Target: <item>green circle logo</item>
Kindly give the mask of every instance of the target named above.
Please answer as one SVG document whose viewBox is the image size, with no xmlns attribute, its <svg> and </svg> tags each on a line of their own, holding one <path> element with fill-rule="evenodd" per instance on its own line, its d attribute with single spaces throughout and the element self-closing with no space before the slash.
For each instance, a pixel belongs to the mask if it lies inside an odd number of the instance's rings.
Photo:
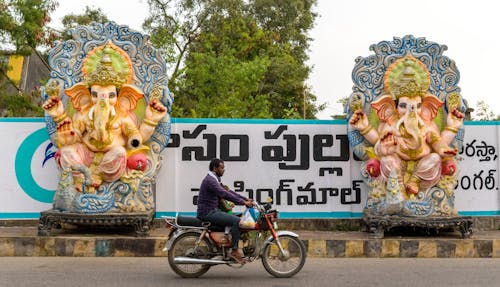
<svg viewBox="0 0 500 287">
<path fill-rule="evenodd" d="M 36 150 L 41 144 L 49 139 L 46 128 L 42 128 L 29 135 L 21 144 L 16 154 L 15 163 L 15 170 L 17 181 L 25 193 L 35 200 L 46 203 L 52 203 L 55 191 L 56 190 L 50 190 L 43 188 L 37 184 L 33 177 L 31 170 L 31 162 Z"/>
</svg>

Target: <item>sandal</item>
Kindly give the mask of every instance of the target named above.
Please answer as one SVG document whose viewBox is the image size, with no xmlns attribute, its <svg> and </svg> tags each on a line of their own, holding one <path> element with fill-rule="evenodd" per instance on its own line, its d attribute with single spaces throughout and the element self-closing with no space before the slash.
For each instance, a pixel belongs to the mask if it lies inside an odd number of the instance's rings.
<svg viewBox="0 0 500 287">
<path fill-rule="evenodd" d="M 234 260 L 238 263 L 242 265 L 244 265 L 246 262 L 244 258 L 242 258 L 242 257 L 238 250 L 233 250 L 228 256 Z"/>
</svg>

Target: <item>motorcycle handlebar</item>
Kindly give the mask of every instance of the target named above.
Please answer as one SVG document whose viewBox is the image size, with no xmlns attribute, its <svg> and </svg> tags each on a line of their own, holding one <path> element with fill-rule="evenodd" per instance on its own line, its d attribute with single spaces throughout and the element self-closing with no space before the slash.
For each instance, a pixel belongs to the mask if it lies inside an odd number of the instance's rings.
<svg viewBox="0 0 500 287">
<path fill-rule="evenodd" d="M 271 204 L 269 203 L 259 204 L 257 201 L 253 201 L 253 207 L 257 208 L 260 211 L 265 211 L 271 208 Z"/>
</svg>

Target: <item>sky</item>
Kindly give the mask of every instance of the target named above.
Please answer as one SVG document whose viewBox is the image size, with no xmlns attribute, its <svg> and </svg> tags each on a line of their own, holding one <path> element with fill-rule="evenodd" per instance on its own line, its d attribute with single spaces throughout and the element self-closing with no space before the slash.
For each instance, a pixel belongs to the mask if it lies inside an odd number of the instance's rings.
<svg viewBox="0 0 500 287">
<path fill-rule="evenodd" d="M 442 54 L 455 61 L 460 73 L 460 80 L 458 84 L 464 97 L 472 108 L 476 107 L 478 101 L 485 101 L 496 115 L 500 115 L 500 88 L 493 85 L 498 82 L 500 63 L 500 38 L 497 33 L 500 22 L 497 6 L 493 0 L 458 1 L 450 0 L 427 0 L 411 1 L 389 0 L 343 0 L 339 1 L 325 0 L 318 0 L 314 10 L 318 15 L 315 26 L 309 33 L 311 39 L 308 65 L 312 66 L 312 72 L 307 82 L 318 99 L 318 103 L 327 103 L 327 108 L 316 116 L 320 119 L 331 119 L 331 115 L 343 113 L 343 107 L 336 101 L 350 95 L 353 85 L 351 74 L 357 56 L 366 57 L 373 54 L 369 49 L 370 45 L 383 41 L 392 41 L 394 37 L 402 38 L 406 35 L 420 36 L 449 48 Z M 87 6 L 100 8 L 108 18 L 120 24 L 127 25 L 136 30 L 142 31 L 142 23 L 149 13 L 146 0 L 59 0 L 59 7 L 53 12 L 50 27 L 61 28 L 60 22 L 63 16 L 70 13 L 81 14 Z"/>
</svg>

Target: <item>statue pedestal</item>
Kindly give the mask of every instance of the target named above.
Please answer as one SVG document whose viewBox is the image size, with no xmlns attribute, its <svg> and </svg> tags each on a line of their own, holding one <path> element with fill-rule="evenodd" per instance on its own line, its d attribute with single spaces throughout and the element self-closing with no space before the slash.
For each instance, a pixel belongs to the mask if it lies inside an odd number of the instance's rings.
<svg viewBox="0 0 500 287">
<path fill-rule="evenodd" d="M 438 231 L 439 229 L 447 230 L 459 228 L 461 234 L 461 238 L 470 238 L 472 234 L 472 229 L 471 229 L 473 222 L 472 217 L 436 217 L 428 218 L 408 217 L 395 215 L 373 216 L 367 216 L 363 216 L 363 221 L 374 238 L 384 238 L 384 232 L 397 227 L 413 227 L 434 230 Z"/>
<path fill-rule="evenodd" d="M 117 227 L 126 226 L 133 226 L 137 237 L 143 237 L 148 236 L 154 219 L 154 212 L 132 213 L 113 213 L 91 214 L 87 214 L 66 212 L 62 212 L 55 210 L 49 210 L 41 212 L 38 228 L 38 236 L 50 236 L 51 229 L 64 223 L 79 226 Z"/>
</svg>

